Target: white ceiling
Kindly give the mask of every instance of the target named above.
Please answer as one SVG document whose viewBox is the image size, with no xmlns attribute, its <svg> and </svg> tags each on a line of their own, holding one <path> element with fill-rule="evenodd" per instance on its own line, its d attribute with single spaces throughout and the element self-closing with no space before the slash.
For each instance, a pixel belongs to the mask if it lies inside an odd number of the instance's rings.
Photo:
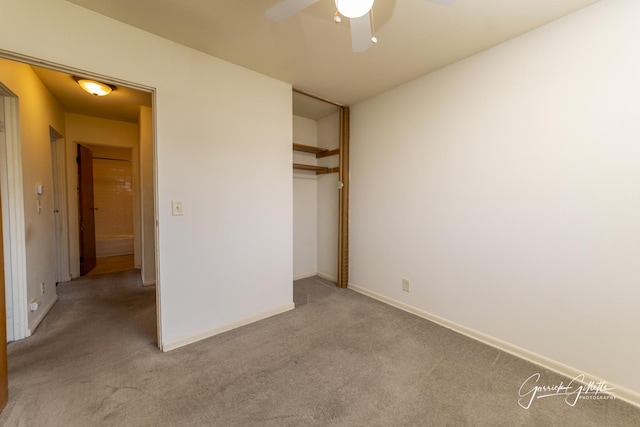
<svg viewBox="0 0 640 427">
<path fill-rule="evenodd" d="M 280 0 L 67 0 L 73 3 L 150 32 L 289 83 L 295 87 L 345 105 L 353 104 L 519 35 L 594 3 L 599 0 L 457 0 L 450 6 L 439 5 L 425 0 L 376 0 L 374 7 L 375 34 L 380 42 L 363 53 L 352 53 L 348 20 L 337 26 L 333 22 L 335 0 L 322 0 L 281 23 L 266 19 L 264 12 Z"/>
<path fill-rule="evenodd" d="M 455 0 L 449 7 L 433 3 L 441 0 L 376 0 L 374 7 L 375 34 L 380 42 L 363 53 L 352 53 L 348 19 L 336 26 L 332 19 L 335 12 L 335 0 L 322 0 L 283 22 L 272 22 L 265 17 L 265 11 L 280 0 L 66 0 L 110 17 L 182 44 L 289 83 L 297 88 L 344 105 L 351 105 L 531 30 L 594 3 L 599 0 Z M 38 76 L 68 112 L 137 123 L 140 105 L 151 106 L 151 93 L 119 86 L 110 96 L 97 98 L 82 91 L 69 74 L 33 67 Z M 337 107 L 294 93 L 293 100 L 294 114 L 313 119 L 319 119 L 337 111 Z"/>
</svg>

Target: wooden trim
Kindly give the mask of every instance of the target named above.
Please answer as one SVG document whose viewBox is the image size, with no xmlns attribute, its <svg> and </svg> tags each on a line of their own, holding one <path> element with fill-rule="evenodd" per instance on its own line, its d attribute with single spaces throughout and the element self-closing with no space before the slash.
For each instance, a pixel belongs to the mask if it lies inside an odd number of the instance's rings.
<svg viewBox="0 0 640 427">
<path fill-rule="evenodd" d="M 306 145 L 293 142 L 293 150 L 303 152 L 310 153 L 318 155 L 329 151 L 328 149 L 314 146 Z"/>
<path fill-rule="evenodd" d="M 328 167 L 312 165 L 293 163 L 293 169 L 303 170 L 310 171 L 315 171 L 317 175 L 335 173 L 339 172 L 339 167 Z"/>
<path fill-rule="evenodd" d="M 295 163 L 293 163 L 293 169 L 312 171 L 328 173 L 329 169 L 328 167 L 318 166 L 314 165 L 310 165 Z"/>
<path fill-rule="evenodd" d="M 339 167 L 334 167 L 332 168 L 326 168 L 327 170 L 320 171 L 316 171 L 316 175 L 329 174 L 334 173 L 338 173 L 340 169 Z"/>
<path fill-rule="evenodd" d="M 294 92 L 310 97 L 329 104 L 339 107 L 343 108 L 344 106 L 343 105 L 327 99 L 301 90 L 300 89 L 292 88 L 293 92 Z"/>
<path fill-rule="evenodd" d="M 337 149 L 330 150 L 326 149 L 323 151 L 316 154 L 316 158 L 322 158 L 337 155 L 339 154 L 339 148 Z"/>
<path fill-rule="evenodd" d="M 340 158 L 340 166 L 339 179 L 341 186 L 339 193 L 339 237 L 337 285 L 342 288 L 348 287 L 349 273 L 349 152 L 350 130 L 350 112 L 349 107 L 342 107 L 340 111 L 340 146 L 339 150 Z"/>
</svg>

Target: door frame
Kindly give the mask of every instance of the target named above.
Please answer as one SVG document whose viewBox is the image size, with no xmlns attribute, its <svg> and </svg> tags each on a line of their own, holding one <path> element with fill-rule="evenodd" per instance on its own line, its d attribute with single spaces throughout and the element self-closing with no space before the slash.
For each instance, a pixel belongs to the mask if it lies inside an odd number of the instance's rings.
<svg viewBox="0 0 640 427">
<path fill-rule="evenodd" d="M 7 321 L 7 340 L 18 340 L 30 336 L 28 321 L 27 286 L 26 240 L 24 217 L 24 205 L 21 149 L 19 131 L 19 102 L 18 97 L 0 82 L 0 94 L 3 98 L 5 131 L 6 144 L 0 151 L 0 188 L 2 208 L 5 276 L 5 286 Z"/>
<path fill-rule="evenodd" d="M 10 220 L 10 224 L 3 224 L 3 237 L 5 244 L 5 279 L 11 280 L 12 298 L 17 301 L 7 301 L 7 308 L 10 305 L 23 308 L 14 312 L 13 331 L 15 340 L 25 338 L 31 335 L 28 323 L 28 313 L 26 271 L 26 240 L 24 224 L 24 203 L 18 115 L 18 97 L 2 85 L 6 92 L 6 97 L 11 97 L 14 122 L 12 145 L 11 157 L 6 156 L 6 160 L 11 161 L 3 171 L 2 159 L 0 159 L 0 185 L 6 185 L 10 178 L 12 184 L 1 188 L 11 190 L 11 195 L 2 194 L 3 220 Z M 152 102 L 152 120 L 153 174 L 154 224 L 155 242 L 154 246 L 156 281 L 156 319 L 157 347 L 162 350 L 163 343 L 162 330 L 160 263 L 159 259 L 158 200 L 157 118 L 156 88 L 139 84 L 60 64 L 0 49 L 0 58 L 74 75 L 81 75 L 101 81 L 150 93 Z M 7 171 L 7 178 L 3 175 Z M 9 335 L 9 325 L 7 329 Z"/>
<path fill-rule="evenodd" d="M 8 371 L 7 354 L 6 319 L 5 296 L 4 264 L 0 264 L 1 275 L 0 276 L 0 414 L 5 407 L 8 401 Z M 2 216 L 0 212 L 0 260 L 2 260 L 4 256 L 3 249 L 3 243 Z M 4 102 L 0 96 L 0 117 L 4 118 Z M 4 129 L 0 127 L 0 132 L 4 133 Z"/>
<path fill-rule="evenodd" d="M 85 145 L 78 143 L 76 149 L 77 156 L 78 186 L 78 206 L 79 232 L 80 276 L 85 276 L 96 267 L 96 248 L 95 225 L 95 217 L 93 165 L 93 157 L 92 150 Z"/>
<path fill-rule="evenodd" d="M 338 253 L 338 259 L 337 263 L 338 269 L 336 277 L 337 279 L 336 283 L 339 288 L 347 288 L 349 280 L 349 183 L 350 173 L 349 168 L 350 114 L 350 108 L 344 105 L 293 87 L 293 92 L 312 98 L 339 108 L 339 175 L 338 180 L 339 184 Z"/>
<path fill-rule="evenodd" d="M 339 177 L 340 186 L 339 187 L 339 233 L 338 266 L 338 286 L 342 288 L 347 288 L 349 281 L 349 200 L 350 178 L 349 160 L 350 136 L 350 110 L 348 106 L 340 106 L 340 118 Z"/>
<path fill-rule="evenodd" d="M 56 283 L 62 283 L 71 280 L 70 270 L 69 247 L 69 235 L 68 208 L 66 178 L 66 143 L 64 137 L 58 132 L 50 126 L 51 157 L 52 167 L 53 196 L 54 204 L 55 226 L 56 264 Z"/>
</svg>

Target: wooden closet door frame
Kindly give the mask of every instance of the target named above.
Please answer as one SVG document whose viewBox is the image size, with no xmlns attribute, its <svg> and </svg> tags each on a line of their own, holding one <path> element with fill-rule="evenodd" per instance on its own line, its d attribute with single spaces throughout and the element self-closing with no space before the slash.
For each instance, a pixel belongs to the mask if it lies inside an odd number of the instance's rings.
<svg viewBox="0 0 640 427">
<path fill-rule="evenodd" d="M 348 106 L 341 106 L 340 115 L 339 179 L 340 184 L 339 191 L 339 223 L 338 276 L 337 285 L 342 288 L 347 288 L 349 279 L 349 152 L 350 130 L 350 111 Z"/>
<path fill-rule="evenodd" d="M 349 152 L 350 130 L 350 111 L 349 107 L 295 88 L 292 91 L 335 106 L 340 109 L 339 114 L 339 182 L 339 223 L 338 246 L 338 259 L 337 286 L 343 288 L 347 288 L 349 279 Z"/>
</svg>

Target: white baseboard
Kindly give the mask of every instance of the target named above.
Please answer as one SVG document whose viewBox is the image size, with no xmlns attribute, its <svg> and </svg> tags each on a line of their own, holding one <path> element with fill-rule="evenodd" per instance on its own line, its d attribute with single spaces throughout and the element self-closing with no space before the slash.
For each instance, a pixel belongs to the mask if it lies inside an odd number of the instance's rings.
<svg viewBox="0 0 640 427">
<path fill-rule="evenodd" d="M 320 272 L 315 273 L 320 277 L 327 280 L 334 282 L 337 282 L 337 277 L 334 276 L 326 273 Z"/>
<path fill-rule="evenodd" d="M 303 279 L 315 276 L 319 273 L 315 272 L 310 272 L 312 273 L 307 273 L 297 276 L 296 275 L 293 279 L 294 281 L 297 280 Z"/>
<path fill-rule="evenodd" d="M 162 343 L 161 349 L 164 353 L 199 341 L 255 322 L 294 309 L 296 305 L 292 302 L 283 305 L 230 323 L 192 335 Z"/>
<path fill-rule="evenodd" d="M 58 300 L 57 294 L 53 299 L 49 302 L 47 306 L 43 307 L 37 317 L 33 319 L 29 326 L 29 329 L 27 337 L 33 335 L 33 334 L 39 325 L 42 321 Z"/>
<path fill-rule="evenodd" d="M 145 279 L 142 269 L 139 270 L 141 271 L 139 271 L 143 287 L 152 286 L 156 285 L 156 279 L 155 277 L 151 279 Z"/>
<path fill-rule="evenodd" d="M 318 276 L 322 278 L 330 281 L 337 282 L 337 278 L 335 276 L 325 273 L 318 271 L 317 272 L 313 272 L 304 274 L 293 278 L 294 281 L 311 277 Z"/>
<path fill-rule="evenodd" d="M 522 348 L 478 331 L 448 320 L 386 296 L 354 284 L 349 283 L 348 288 L 367 296 L 440 325 L 446 328 L 530 362 L 570 378 L 575 378 L 579 375 L 584 375 L 584 383 L 604 381 L 611 390 L 607 393 L 630 404 L 640 407 L 640 394 L 633 391 L 617 385 L 598 377 L 584 372 L 562 363 Z"/>
</svg>

